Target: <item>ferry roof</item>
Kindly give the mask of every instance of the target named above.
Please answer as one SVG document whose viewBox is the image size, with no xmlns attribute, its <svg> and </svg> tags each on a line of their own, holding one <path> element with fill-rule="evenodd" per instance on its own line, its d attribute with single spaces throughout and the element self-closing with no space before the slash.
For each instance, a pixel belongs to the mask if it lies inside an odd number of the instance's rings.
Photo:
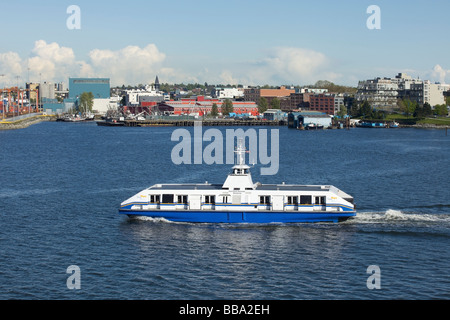
<svg viewBox="0 0 450 320">
<path fill-rule="evenodd" d="M 277 184 L 265 185 L 257 183 L 256 189 L 254 190 L 261 191 L 329 191 L 330 187 L 328 186 L 314 185 L 297 185 Z M 212 190 L 222 190 L 222 184 L 157 184 L 147 189 L 148 190 L 162 190 L 160 191 L 169 190 L 205 190 L 203 191 Z M 223 191 L 228 191 L 227 189 Z"/>
</svg>

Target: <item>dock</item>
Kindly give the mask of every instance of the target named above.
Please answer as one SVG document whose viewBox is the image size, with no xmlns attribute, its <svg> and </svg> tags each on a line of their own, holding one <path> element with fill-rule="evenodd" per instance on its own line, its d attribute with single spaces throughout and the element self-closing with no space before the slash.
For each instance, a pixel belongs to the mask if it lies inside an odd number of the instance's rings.
<svg viewBox="0 0 450 320">
<path fill-rule="evenodd" d="M 269 121 L 267 120 L 245 120 L 223 119 L 217 119 L 195 120 L 179 120 L 174 119 L 174 120 L 124 120 L 124 126 L 129 127 L 153 127 L 172 126 L 181 127 L 190 126 L 194 126 L 195 122 L 201 121 L 202 126 L 286 126 L 288 121 L 280 120 Z"/>
</svg>

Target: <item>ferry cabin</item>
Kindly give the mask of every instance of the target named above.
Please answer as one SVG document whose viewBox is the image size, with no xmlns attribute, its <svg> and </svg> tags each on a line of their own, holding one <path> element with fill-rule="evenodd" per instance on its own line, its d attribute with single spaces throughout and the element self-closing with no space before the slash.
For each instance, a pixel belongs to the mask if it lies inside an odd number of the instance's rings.
<svg viewBox="0 0 450 320">
<path fill-rule="evenodd" d="M 254 190 L 231 190 L 223 189 L 222 185 L 206 184 L 181 185 L 157 184 L 147 189 L 125 202 L 121 208 L 136 211 L 171 211 L 176 210 L 209 211 L 244 211 L 249 212 L 264 211 L 333 212 L 348 212 L 353 211 L 353 198 L 333 186 L 302 186 L 281 184 L 281 185 L 257 185 Z"/>
</svg>

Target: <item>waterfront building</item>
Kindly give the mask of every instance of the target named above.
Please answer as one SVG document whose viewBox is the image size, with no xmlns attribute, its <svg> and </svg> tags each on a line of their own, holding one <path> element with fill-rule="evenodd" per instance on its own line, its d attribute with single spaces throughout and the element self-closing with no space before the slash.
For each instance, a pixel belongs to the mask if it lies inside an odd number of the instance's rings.
<svg viewBox="0 0 450 320">
<path fill-rule="evenodd" d="M 344 96 L 342 95 L 331 93 L 321 93 L 317 94 L 309 95 L 309 111 L 315 111 L 322 112 L 332 116 L 336 115 L 344 104 Z"/>
<path fill-rule="evenodd" d="M 211 113 L 214 104 L 216 104 L 218 109 L 218 113 L 222 113 L 222 101 L 218 99 L 209 99 L 202 96 L 196 96 L 198 97 L 188 98 L 177 100 L 163 101 L 157 104 L 152 110 L 154 112 L 163 112 L 178 115 L 184 115 L 205 116 Z M 237 115 L 242 115 L 257 116 L 259 115 L 257 103 L 251 101 L 232 101 L 233 105 L 233 112 Z"/>
<path fill-rule="evenodd" d="M 377 110 L 392 111 L 397 107 L 398 91 L 399 85 L 394 81 L 388 78 L 378 78 L 370 80 L 359 81 L 358 86 L 358 90 L 355 96 L 356 103 L 362 104 L 365 100 L 369 102 L 373 108 Z"/>
<path fill-rule="evenodd" d="M 164 101 L 164 97 L 163 93 L 156 89 L 156 86 L 152 85 L 148 85 L 143 89 L 137 89 L 127 90 L 125 93 L 126 106 L 133 107 L 139 106 L 140 102 L 140 101 L 144 101 L 145 98 L 150 98 L 148 97 L 156 98 L 160 98 L 162 102 L 163 99 Z"/>
<path fill-rule="evenodd" d="M 212 97 L 220 100 L 229 99 L 236 100 L 244 97 L 244 91 L 243 89 L 235 88 L 215 88 L 212 93 Z"/>
<path fill-rule="evenodd" d="M 48 99 L 52 100 L 55 99 L 55 85 L 54 83 L 50 83 L 44 82 L 39 85 L 39 94 L 41 99 Z"/>
<path fill-rule="evenodd" d="M 92 92 L 95 99 L 110 99 L 110 78 L 69 78 L 69 99 L 75 99 L 75 100 L 79 98 L 83 92 Z"/>
<path fill-rule="evenodd" d="M 79 98 L 80 98 L 82 93 L 87 92 L 91 92 L 94 97 L 94 101 L 93 110 L 101 114 L 105 114 L 110 98 L 110 78 L 69 78 L 69 91 L 68 98 L 64 100 L 64 112 L 75 109 L 77 107 Z"/>
<path fill-rule="evenodd" d="M 26 83 L 26 98 L 29 100 L 33 99 L 36 100 L 37 96 L 37 91 L 39 88 L 39 83 Z"/>
<path fill-rule="evenodd" d="M 284 120 L 286 117 L 286 113 L 282 111 L 279 109 L 269 109 L 265 111 L 263 115 L 263 119 L 271 121 L 275 121 Z"/>
<path fill-rule="evenodd" d="M 332 116 L 329 115 L 323 112 L 313 111 L 304 111 L 300 112 L 293 112 L 289 113 L 288 118 L 288 128 L 292 128 L 297 129 L 308 126 L 310 124 L 323 127 L 323 128 L 327 128 L 331 127 L 332 123 Z"/>
<path fill-rule="evenodd" d="M 290 110 L 303 109 L 309 109 L 310 107 L 310 97 L 313 93 L 305 92 L 299 92 L 301 91 L 293 93 L 290 95 Z"/>
<path fill-rule="evenodd" d="M 108 110 L 115 110 L 119 107 L 120 101 L 120 97 L 116 96 L 117 97 L 104 98 L 100 98 L 94 99 L 94 104 L 92 108 L 93 112 L 97 114 L 106 114 Z"/>
<path fill-rule="evenodd" d="M 368 101 L 372 107 L 378 110 L 391 111 L 396 110 L 398 99 L 408 99 L 421 105 L 428 103 L 432 106 L 445 103 L 444 92 L 449 86 L 437 83 L 432 83 L 428 80 L 415 79 L 404 73 L 400 73 L 393 78 L 378 78 L 371 80 L 360 81 L 358 85 L 358 91 L 355 97 L 356 102 L 360 104 L 365 101 Z"/>
<path fill-rule="evenodd" d="M 290 95 L 295 93 L 295 89 L 288 89 L 284 86 L 274 89 L 249 88 L 244 89 L 244 101 L 252 101 L 258 103 L 263 96 L 267 101 L 270 106 L 272 100 L 276 98 L 280 100 L 280 108 L 283 110 L 288 110 L 292 109 L 291 106 L 291 100 Z"/>
</svg>

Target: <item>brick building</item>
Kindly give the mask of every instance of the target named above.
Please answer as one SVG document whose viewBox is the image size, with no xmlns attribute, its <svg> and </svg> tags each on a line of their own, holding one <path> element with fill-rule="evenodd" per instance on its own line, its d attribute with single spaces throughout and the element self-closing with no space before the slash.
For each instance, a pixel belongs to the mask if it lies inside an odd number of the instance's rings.
<svg viewBox="0 0 450 320">
<path fill-rule="evenodd" d="M 315 94 L 310 96 L 309 109 L 311 111 L 318 111 L 326 113 L 329 115 L 335 115 L 336 111 L 335 104 L 335 95 L 333 94 L 323 93 L 321 94 Z"/>
<path fill-rule="evenodd" d="M 280 108 L 283 110 L 291 110 L 291 100 L 290 95 L 295 93 L 295 89 L 288 89 L 283 86 L 279 87 L 281 88 L 272 89 L 248 88 L 244 90 L 244 101 L 251 101 L 259 103 L 261 97 L 265 97 L 270 107 L 270 104 L 274 98 L 280 99 Z"/>
</svg>

